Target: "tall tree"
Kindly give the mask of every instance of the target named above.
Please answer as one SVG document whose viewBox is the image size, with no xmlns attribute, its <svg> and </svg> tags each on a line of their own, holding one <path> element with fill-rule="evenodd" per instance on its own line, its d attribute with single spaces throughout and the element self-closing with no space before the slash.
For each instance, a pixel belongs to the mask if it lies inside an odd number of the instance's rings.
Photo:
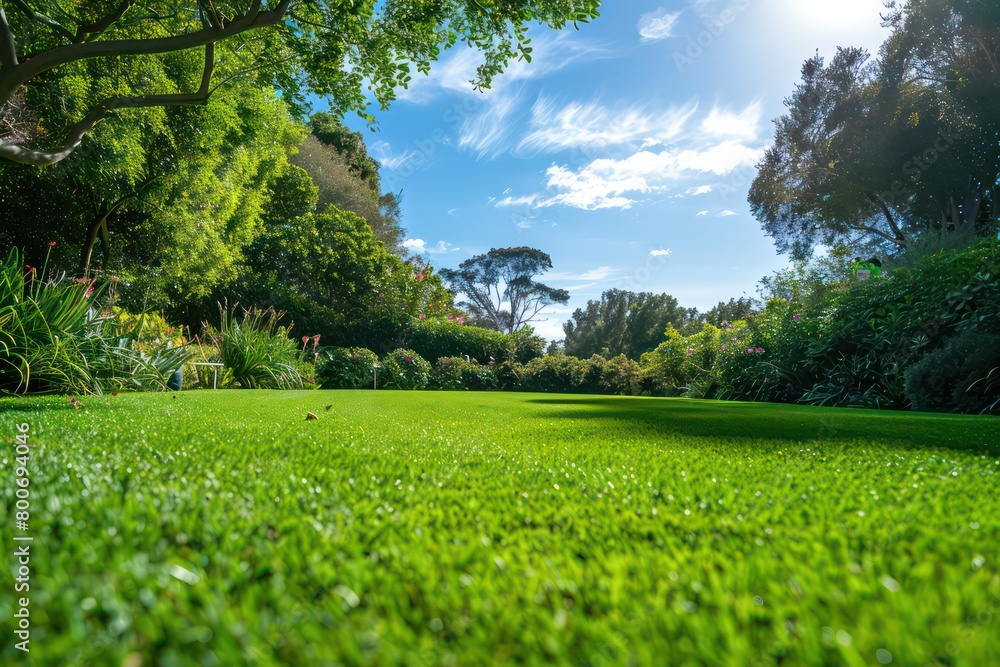
<svg viewBox="0 0 1000 667">
<path fill-rule="evenodd" d="M 662 342 L 664 330 L 670 325 L 685 331 L 691 330 L 697 318 L 695 312 L 681 307 L 675 298 L 667 294 L 639 293 L 614 288 L 603 293 L 599 301 L 589 300 L 585 308 L 578 308 L 563 326 L 565 334 L 564 348 L 567 355 L 588 358 L 597 353 L 609 358 L 622 354 L 637 361 L 642 354 L 653 350 Z"/>
<path fill-rule="evenodd" d="M 466 300 L 458 304 L 472 315 L 478 325 L 508 333 L 521 330 L 536 318 L 545 307 L 555 303 L 566 304 L 569 299 L 569 292 L 534 281 L 534 277 L 552 269 L 551 257 L 542 251 L 527 247 L 491 249 L 488 253 L 475 256 L 461 263 L 457 270 L 443 269 L 439 273 L 454 294 L 463 296 Z"/>
<path fill-rule="evenodd" d="M 67 158 L 102 120 L 129 109 L 201 105 L 232 78 L 250 77 L 281 90 L 281 98 L 302 108 L 313 93 L 329 100 L 335 113 L 368 107 L 367 90 L 385 107 L 416 72 L 426 73 L 443 50 L 464 42 L 482 53 L 475 84 L 484 87 L 514 58 L 530 59 L 529 23 L 536 21 L 557 28 L 596 17 L 599 0 L 510 1 L 472 0 L 429 4 L 421 0 L 343 2 L 327 0 L 157 0 L 137 4 L 134 0 L 7 0 L 0 8 L 0 117 L 6 119 L 6 131 L 0 139 L 0 157 L 30 165 L 53 164 Z M 180 87 L 133 76 L 144 58 L 183 53 L 200 61 L 199 71 Z M 74 73 L 78 86 L 60 101 L 67 107 L 62 124 L 46 133 L 31 131 L 33 113 L 58 101 L 48 84 L 48 72 Z M 97 59 L 114 61 L 128 85 L 97 90 L 88 75 L 87 64 Z"/>
<path fill-rule="evenodd" d="M 376 236 L 396 255 L 406 255 L 402 243 L 405 233 L 400 224 L 400 197 L 394 193 L 382 193 L 378 162 L 369 155 L 361 134 L 352 132 L 337 119 L 328 114 L 314 114 L 310 120 L 311 133 L 291 161 L 306 170 L 319 188 L 319 209 L 331 205 L 358 214 L 368 222 Z"/>
<path fill-rule="evenodd" d="M 797 259 L 807 258 L 816 244 L 876 247 L 887 255 L 903 252 L 929 234 L 948 232 L 983 233 L 997 228 L 995 199 L 1000 159 L 1000 125 L 993 101 L 1000 92 L 996 55 L 1000 49 L 996 7 L 969 0 L 915 0 L 901 9 L 893 6 L 885 22 L 894 30 L 874 62 L 862 49 L 840 49 L 828 65 L 817 56 L 803 65 L 802 80 L 786 103 L 789 112 L 776 121 L 775 143 L 766 153 L 750 191 L 750 207 L 779 248 Z"/>
</svg>

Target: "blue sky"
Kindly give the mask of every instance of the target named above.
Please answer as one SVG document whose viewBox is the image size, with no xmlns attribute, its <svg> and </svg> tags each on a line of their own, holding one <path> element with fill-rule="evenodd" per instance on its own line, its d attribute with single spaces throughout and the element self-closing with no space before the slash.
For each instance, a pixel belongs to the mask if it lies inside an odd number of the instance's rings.
<svg viewBox="0 0 1000 667">
<path fill-rule="evenodd" d="M 461 47 L 447 53 L 427 77 L 420 77 L 388 111 L 378 113 L 375 133 L 354 118 L 347 121 L 356 129 L 365 129 L 370 152 L 381 162 L 384 187 L 403 193 L 403 220 L 411 251 L 426 255 L 434 265 L 451 267 L 492 247 L 527 245 L 549 252 L 555 268 L 541 280 L 571 291 L 570 305 L 550 308 L 536 331 L 550 339 L 562 338 L 561 324 L 574 310 L 612 287 L 674 294 L 683 305 L 707 309 L 721 300 L 752 294 L 759 278 L 787 265 L 749 213 L 746 197 L 756 164 L 772 137 L 771 120 L 782 114 L 782 102 L 798 80 L 801 63 L 817 51 L 829 57 L 838 46 L 863 46 L 874 52 L 887 34 L 879 22 L 882 0 L 690 0 L 665 2 L 606 0 L 600 19 L 577 30 L 533 32 L 533 63 L 514 63 L 486 94 L 473 91 L 469 82 L 478 63 L 475 51 Z"/>
</svg>

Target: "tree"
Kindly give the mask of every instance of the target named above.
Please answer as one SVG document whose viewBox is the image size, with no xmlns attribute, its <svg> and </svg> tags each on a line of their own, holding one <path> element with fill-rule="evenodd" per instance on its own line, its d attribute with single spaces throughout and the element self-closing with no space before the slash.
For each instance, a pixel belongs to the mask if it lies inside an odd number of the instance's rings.
<svg viewBox="0 0 1000 667">
<path fill-rule="evenodd" d="M 88 141 L 100 150 L 79 151 L 57 165 L 40 168 L 0 161 L 0 225 L 8 234 L 1 244 L 24 248 L 31 263 L 46 254 L 49 241 L 57 241 L 52 267 L 85 275 L 94 268 L 115 273 L 136 288 L 129 290 L 142 306 L 164 307 L 169 300 L 209 295 L 217 284 L 233 280 L 245 246 L 260 233 L 262 209 L 271 195 L 267 185 L 287 168 L 287 155 L 304 138 L 304 130 L 292 121 L 286 106 L 272 91 L 239 83 L 219 92 L 205 107 L 145 110 L 138 125 L 99 127 Z"/>
<path fill-rule="evenodd" d="M 425 74 L 443 50 L 464 42 L 483 54 L 474 85 L 485 88 L 513 57 L 530 60 L 529 25 L 533 20 L 557 29 L 596 17 L 599 0 L 554 0 L 550 2 L 473 0 L 429 4 L 421 0 L 389 0 L 383 3 L 322 0 L 153 0 L 141 4 L 131 0 L 8 0 L 0 10 L 0 116 L 6 123 L 0 141 L 0 158 L 36 166 L 54 164 L 71 155 L 102 120 L 129 109 L 203 105 L 223 85 L 239 78 L 252 78 L 264 86 L 276 87 L 287 102 L 301 111 L 312 94 L 328 99 L 335 113 L 368 108 L 367 89 L 384 108 L 394 97 L 395 88 L 409 84 L 414 70 Z M 177 53 L 201 63 L 184 86 L 134 76 L 148 57 L 155 59 Z M 32 115 L 57 101 L 47 77 L 52 72 L 75 75 L 78 86 L 60 100 L 66 107 L 61 126 L 44 133 L 33 130 Z M 96 60 L 114 62 L 122 79 L 117 87 L 95 89 L 86 66 Z"/>
<path fill-rule="evenodd" d="M 376 236 L 396 255 L 405 255 L 402 243 L 405 233 L 399 222 L 400 214 L 399 196 L 393 193 L 382 193 L 377 162 L 369 156 L 360 135 L 350 132 L 337 121 L 327 120 L 307 138 L 291 161 L 306 170 L 319 188 L 318 208 L 323 209 L 330 205 L 356 213 L 368 222 Z M 316 129 L 317 123 L 315 115 L 310 124 Z"/>
<path fill-rule="evenodd" d="M 702 315 L 701 319 L 702 323 L 710 324 L 716 327 L 724 327 L 725 324 L 748 319 L 757 311 L 756 305 L 753 299 L 749 297 L 741 297 L 737 299 L 731 297 L 728 302 L 722 301 Z"/>
<path fill-rule="evenodd" d="M 603 293 L 599 301 L 590 300 L 584 309 L 577 309 L 563 327 L 566 335 L 564 346 L 566 354 L 586 359 L 598 353 L 608 358 L 622 354 L 637 361 L 643 353 L 651 351 L 663 341 L 663 333 L 669 324 L 686 332 L 693 327 L 697 317 L 697 311 L 691 311 L 680 306 L 675 298 L 667 294 L 638 293 L 613 288 Z"/>
<path fill-rule="evenodd" d="M 894 29 L 875 62 L 862 49 L 840 49 L 828 66 L 818 55 L 803 65 L 801 82 L 786 103 L 789 112 L 776 121 L 775 144 L 767 151 L 748 196 L 752 210 L 781 252 L 790 252 L 795 259 L 807 258 L 816 244 L 845 245 L 865 252 L 873 248 L 888 255 L 904 252 L 928 234 L 954 231 L 983 233 L 997 228 L 997 213 L 994 203 L 1000 160 L 1000 125 L 993 101 L 1000 90 L 995 54 L 1000 47 L 1000 35 L 995 29 L 998 10 L 967 0 L 915 0 L 902 9 L 892 8 L 885 22 Z"/>
<path fill-rule="evenodd" d="M 542 251 L 527 247 L 492 249 L 486 254 L 478 255 L 462 262 L 457 270 L 443 269 L 439 273 L 455 295 L 463 295 L 467 300 L 458 304 L 472 315 L 478 325 L 508 333 L 519 331 L 535 319 L 544 308 L 554 303 L 567 304 L 570 294 L 565 290 L 553 288 L 534 281 L 534 277 L 552 268 L 550 256 Z"/>
</svg>

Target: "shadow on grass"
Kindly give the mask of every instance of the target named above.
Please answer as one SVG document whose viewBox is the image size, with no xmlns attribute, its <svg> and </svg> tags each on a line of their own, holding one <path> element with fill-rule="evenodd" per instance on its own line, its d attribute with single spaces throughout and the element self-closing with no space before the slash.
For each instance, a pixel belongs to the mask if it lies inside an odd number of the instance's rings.
<svg viewBox="0 0 1000 667">
<path fill-rule="evenodd" d="M 620 423 L 623 429 L 644 430 L 663 434 L 731 440 L 769 440 L 799 442 L 831 441 L 890 444 L 913 448 L 936 447 L 985 453 L 1000 451 L 1000 421 L 994 417 L 810 407 L 799 405 L 624 397 L 564 396 L 533 398 L 526 401 L 541 408 L 536 416 L 543 419 L 554 417 L 581 420 L 603 420 Z"/>
</svg>

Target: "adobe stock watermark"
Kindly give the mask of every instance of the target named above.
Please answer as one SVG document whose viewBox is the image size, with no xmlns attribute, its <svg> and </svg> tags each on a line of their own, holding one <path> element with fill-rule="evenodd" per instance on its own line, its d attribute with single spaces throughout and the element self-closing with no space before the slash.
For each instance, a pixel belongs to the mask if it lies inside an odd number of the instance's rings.
<svg viewBox="0 0 1000 667">
<path fill-rule="evenodd" d="M 749 8 L 752 0 L 736 0 L 716 15 L 706 14 L 701 16 L 703 29 L 695 35 L 688 37 L 683 49 L 674 51 L 673 60 L 678 72 L 682 73 L 705 54 L 736 20 L 738 16 Z"/>
<path fill-rule="evenodd" d="M 14 459 L 15 493 L 15 508 L 14 517 L 17 533 L 13 538 L 15 545 L 13 552 L 14 566 L 14 587 L 15 597 L 14 622 L 15 648 L 26 653 L 30 652 L 31 619 L 30 606 L 31 575 L 30 562 L 30 543 L 34 538 L 29 534 L 30 508 L 30 447 L 29 440 L 30 424 L 22 423 L 17 426 L 17 433 L 14 441 L 15 455 Z"/>
</svg>

